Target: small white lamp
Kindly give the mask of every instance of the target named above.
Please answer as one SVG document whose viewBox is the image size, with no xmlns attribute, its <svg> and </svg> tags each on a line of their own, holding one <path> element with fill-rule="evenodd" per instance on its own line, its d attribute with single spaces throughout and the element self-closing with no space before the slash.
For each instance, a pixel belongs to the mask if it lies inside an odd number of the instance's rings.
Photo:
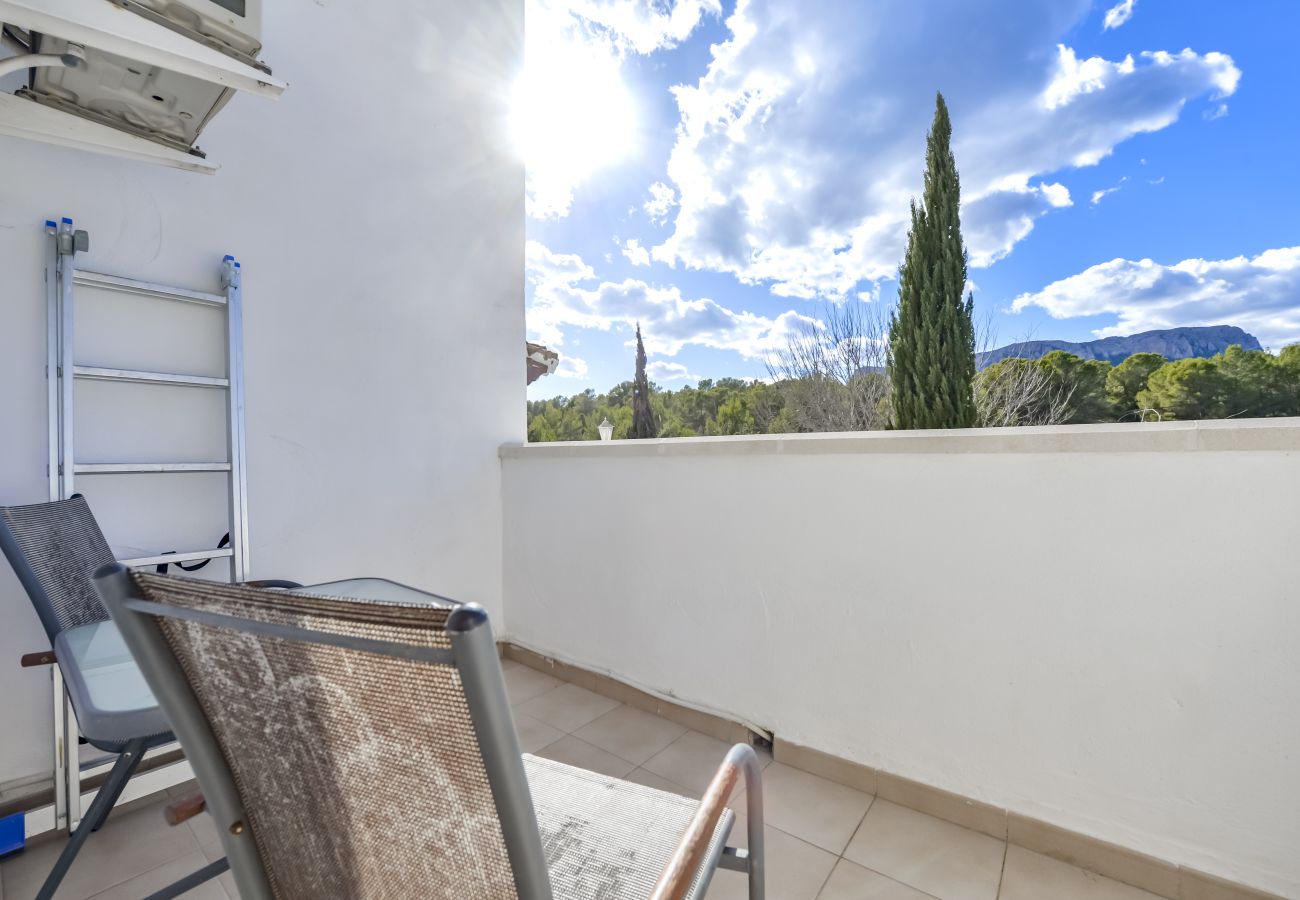
<svg viewBox="0 0 1300 900">
<path fill-rule="evenodd" d="M 614 427 L 609 421 L 606 416 L 598 426 L 601 441 L 611 441 Z"/>
</svg>

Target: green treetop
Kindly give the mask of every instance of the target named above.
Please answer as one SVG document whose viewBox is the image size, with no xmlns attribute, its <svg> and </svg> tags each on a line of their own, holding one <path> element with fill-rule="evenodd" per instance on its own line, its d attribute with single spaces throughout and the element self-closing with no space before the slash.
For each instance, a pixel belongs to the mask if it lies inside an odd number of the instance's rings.
<svg viewBox="0 0 1300 900">
<path fill-rule="evenodd" d="M 1166 358 L 1160 354 L 1145 352 L 1133 354 L 1110 370 L 1106 379 L 1106 396 L 1114 411 L 1116 418 L 1122 419 L 1131 414 L 1138 413 L 1137 418 L 1141 418 L 1140 411 L 1137 405 L 1137 395 L 1146 389 L 1149 377 L 1166 363 Z"/>
<path fill-rule="evenodd" d="M 927 143 L 924 189 L 920 206 L 913 201 L 907 250 L 899 274 L 899 306 L 891 320 L 888 361 L 895 426 L 903 429 L 972 427 L 977 423 L 973 388 L 976 366 L 974 349 L 973 296 L 963 298 L 967 277 L 967 257 L 961 234 L 959 214 L 960 194 L 959 176 L 951 149 L 951 123 L 942 94 L 936 96 L 936 110 Z"/>
</svg>

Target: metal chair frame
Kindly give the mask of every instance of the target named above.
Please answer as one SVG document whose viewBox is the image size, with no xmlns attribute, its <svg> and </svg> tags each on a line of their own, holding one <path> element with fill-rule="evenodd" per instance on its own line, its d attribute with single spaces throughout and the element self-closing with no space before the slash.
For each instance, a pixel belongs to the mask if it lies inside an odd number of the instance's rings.
<svg viewBox="0 0 1300 900">
<path fill-rule="evenodd" d="M 196 695 L 156 620 L 169 618 L 280 639 L 390 655 L 457 669 L 498 817 L 519 900 L 553 900 L 549 874 L 497 652 L 486 611 L 473 603 L 457 607 L 445 623 L 451 649 L 432 648 L 321 631 L 155 602 L 144 597 L 125 568 L 114 563 L 95 572 L 95 586 L 179 738 L 194 769 L 221 837 L 235 882 L 244 900 L 272 900 L 271 888 L 229 766 Z M 705 882 L 717 866 L 749 872 L 750 900 L 763 900 L 762 792 L 757 759 L 751 747 L 738 744 L 729 754 L 654 893 L 655 900 L 675 900 L 689 895 L 697 872 L 703 871 Z M 721 840 L 710 856 L 708 838 L 724 812 L 730 792 L 743 773 L 748 792 L 750 852 L 723 849 Z"/>
</svg>

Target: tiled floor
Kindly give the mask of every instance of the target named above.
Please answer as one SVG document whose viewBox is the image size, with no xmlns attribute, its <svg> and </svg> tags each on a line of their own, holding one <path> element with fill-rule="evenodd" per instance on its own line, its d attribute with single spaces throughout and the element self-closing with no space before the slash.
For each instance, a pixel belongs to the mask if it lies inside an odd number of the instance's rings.
<svg viewBox="0 0 1300 900">
<path fill-rule="evenodd" d="M 1156 896 L 809 774 L 764 758 L 765 832 L 769 900 L 1153 900 Z M 526 751 L 688 796 L 701 794 L 728 748 L 725 743 L 507 660 L 504 664 L 521 744 Z M 58 900 L 130 900 L 141 897 L 222 854 L 216 832 L 206 815 L 173 829 L 164 824 L 161 799 L 115 812 L 101 833 L 91 837 L 58 896 Z M 0 900 L 30 900 L 62 844 L 47 840 L 0 864 Z M 708 900 L 743 900 L 747 895 L 744 875 L 723 870 L 715 876 Z M 185 896 L 203 900 L 231 900 L 237 896 L 228 873 Z M 738 814 L 732 841 L 745 842 L 744 797 L 731 801 Z"/>
</svg>

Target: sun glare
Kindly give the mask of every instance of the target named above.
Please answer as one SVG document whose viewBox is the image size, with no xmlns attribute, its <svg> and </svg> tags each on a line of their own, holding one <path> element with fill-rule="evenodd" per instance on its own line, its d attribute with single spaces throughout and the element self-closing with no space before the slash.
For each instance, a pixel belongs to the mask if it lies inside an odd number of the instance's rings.
<svg viewBox="0 0 1300 900">
<path fill-rule="evenodd" d="M 530 180 L 554 185 L 562 190 L 570 189 L 593 171 L 622 159 L 632 151 L 635 141 L 636 117 L 632 98 L 622 79 L 618 58 L 604 47 L 556 29 L 529 35 L 524 70 L 514 89 L 511 118 L 513 139 L 528 168 Z"/>
</svg>

